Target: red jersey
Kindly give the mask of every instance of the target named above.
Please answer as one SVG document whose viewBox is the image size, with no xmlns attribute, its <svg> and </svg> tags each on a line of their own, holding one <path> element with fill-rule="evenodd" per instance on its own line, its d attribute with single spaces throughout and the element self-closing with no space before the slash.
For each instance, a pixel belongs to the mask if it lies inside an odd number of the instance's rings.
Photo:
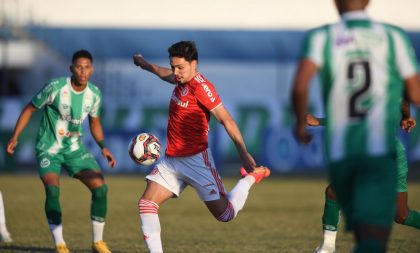
<svg viewBox="0 0 420 253">
<path fill-rule="evenodd" d="M 167 144 L 166 155 L 174 157 L 190 156 L 200 152 L 208 148 L 208 135 L 209 129 L 210 111 L 222 104 L 222 102 L 213 85 L 198 72 L 187 84 L 176 84 L 171 97 L 169 107 L 169 115 L 167 131 Z"/>
</svg>

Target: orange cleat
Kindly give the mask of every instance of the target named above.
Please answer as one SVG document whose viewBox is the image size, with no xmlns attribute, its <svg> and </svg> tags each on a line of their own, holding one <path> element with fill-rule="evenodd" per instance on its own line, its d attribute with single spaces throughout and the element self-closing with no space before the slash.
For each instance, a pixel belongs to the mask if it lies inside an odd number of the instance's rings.
<svg viewBox="0 0 420 253">
<path fill-rule="evenodd" d="M 269 177 L 270 173 L 270 169 L 264 166 L 255 167 L 253 171 L 249 173 L 242 167 L 240 169 L 240 173 L 242 177 L 249 175 L 253 176 L 255 180 L 255 183 L 259 183 L 262 179 Z"/>
</svg>

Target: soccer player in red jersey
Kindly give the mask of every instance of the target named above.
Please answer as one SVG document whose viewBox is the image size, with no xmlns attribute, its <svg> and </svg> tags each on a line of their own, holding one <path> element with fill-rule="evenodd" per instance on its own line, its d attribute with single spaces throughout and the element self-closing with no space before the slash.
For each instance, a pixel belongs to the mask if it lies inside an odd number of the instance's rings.
<svg viewBox="0 0 420 253">
<path fill-rule="evenodd" d="M 270 170 L 264 166 L 257 167 L 253 158 L 248 152 L 239 129 L 235 122 L 223 104 L 214 86 L 197 70 L 198 54 L 194 41 L 182 41 L 172 45 L 168 50 L 171 69 L 149 63 L 141 54 L 133 55 L 134 64 L 154 74 L 163 80 L 175 85 L 170 100 L 167 133 L 167 146 L 165 155 L 146 178 L 147 184 L 145 191 L 139 201 L 139 211 L 144 239 L 148 248 L 151 253 L 163 252 L 160 234 L 161 229 L 158 214 L 159 207 L 167 200 L 173 197 L 178 197 L 188 184 L 192 186 L 215 218 L 220 221 L 225 222 L 232 220 L 243 207 L 247 198 L 251 186 L 269 176 Z M 242 160 L 243 166 L 241 173 L 243 177 L 238 182 L 231 192 L 227 193 L 219 174 L 215 167 L 211 152 L 208 146 L 208 138 L 210 114 L 223 126 L 235 145 Z"/>
</svg>

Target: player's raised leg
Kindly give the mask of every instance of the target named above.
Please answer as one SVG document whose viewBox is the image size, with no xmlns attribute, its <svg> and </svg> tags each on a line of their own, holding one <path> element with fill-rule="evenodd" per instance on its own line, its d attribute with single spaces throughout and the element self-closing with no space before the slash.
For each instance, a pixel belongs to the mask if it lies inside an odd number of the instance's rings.
<svg viewBox="0 0 420 253">
<path fill-rule="evenodd" d="M 325 191 L 325 201 L 324 210 L 322 218 L 323 228 L 323 244 L 315 249 L 314 253 L 335 253 L 335 246 L 337 231 L 338 226 L 340 217 L 339 212 L 339 206 L 336 200 L 336 194 L 331 185 L 328 185 Z"/>
<path fill-rule="evenodd" d="M 270 175 L 270 170 L 266 167 L 263 166 L 255 168 L 253 172 L 247 173 L 244 168 L 240 168 L 240 173 L 243 178 L 239 180 L 232 190 L 227 195 L 221 194 L 220 199 L 211 201 L 205 201 L 206 206 L 216 219 L 222 222 L 228 222 L 234 219 L 245 204 L 246 200 L 247 200 L 250 188 L 256 183 L 258 183 L 263 179 Z"/>
<path fill-rule="evenodd" d="M 45 211 L 50 231 L 52 235 L 56 249 L 56 253 L 68 253 L 70 252 L 65 243 L 63 235 L 62 216 L 60 201 L 59 174 L 53 173 L 47 173 L 41 177 L 44 184 L 46 194 L 45 207 Z"/>
<path fill-rule="evenodd" d="M 6 221 L 5 212 L 2 194 L 0 190 L 0 241 L 2 241 L 8 243 L 12 242 L 12 239 L 10 234 L 8 230 L 7 231 Z"/>
<path fill-rule="evenodd" d="M 163 204 L 165 201 L 174 196 L 174 193 L 173 193 L 158 183 L 147 179 L 147 184 L 146 189 L 142 196 L 139 200 L 138 204 L 140 220 L 141 220 L 141 227 L 143 238 L 150 253 L 162 253 L 163 249 L 161 239 L 161 228 L 158 214 L 159 206 Z"/>
<path fill-rule="evenodd" d="M 106 184 L 103 176 L 99 170 L 83 170 L 75 176 L 89 188 L 91 192 L 91 209 L 90 213 L 92 225 L 92 238 L 93 236 L 92 251 L 94 253 L 112 253 L 103 239 L 103 233 L 105 224 L 105 220 L 107 211 L 107 196 L 108 188 Z"/>
</svg>

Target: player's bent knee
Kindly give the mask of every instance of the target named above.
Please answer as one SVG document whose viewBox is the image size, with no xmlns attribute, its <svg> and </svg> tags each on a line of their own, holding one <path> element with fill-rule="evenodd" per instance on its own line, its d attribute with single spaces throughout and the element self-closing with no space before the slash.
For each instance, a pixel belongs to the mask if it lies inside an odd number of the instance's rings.
<svg viewBox="0 0 420 253">
<path fill-rule="evenodd" d="M 228 222 L 234 219 L 235 217 L 235 212 L 233 207 L 231 203 L 229 202 L 225 210 L 220 216 L 216 217 L 217 220 L 221 222 Z"/>
</svg>

